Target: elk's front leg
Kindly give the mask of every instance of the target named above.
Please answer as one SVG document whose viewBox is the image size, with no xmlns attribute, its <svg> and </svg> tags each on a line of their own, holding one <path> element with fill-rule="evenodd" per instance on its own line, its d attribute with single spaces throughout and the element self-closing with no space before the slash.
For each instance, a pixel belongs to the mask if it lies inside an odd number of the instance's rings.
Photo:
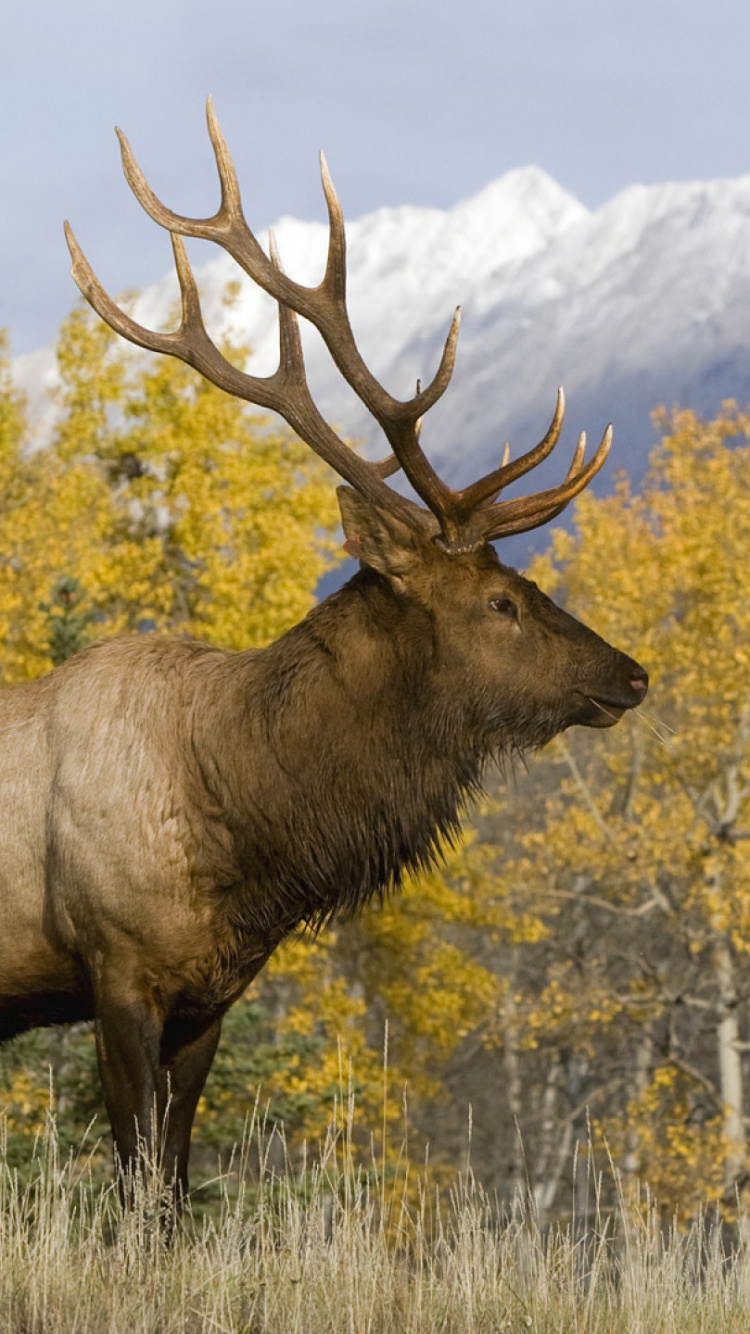
<svg viewBox="0 0 750 1334">
<path fill-rule="evenodd" d="M 95 1031 L 99 1069 L 107 1110 L 112 1127 L 116 1152 L 124 1171 L 134 1168 L 138 1160 L 139 1139 L 149 1152 L 153 1146 L 158 1148 L 166 1096 L 159 1058 L 163 1019 L 151 997 L 133 992 L 129 995 L 108 994 L 105 988 L 105 994 L 98 997 Z"/>
</svg>

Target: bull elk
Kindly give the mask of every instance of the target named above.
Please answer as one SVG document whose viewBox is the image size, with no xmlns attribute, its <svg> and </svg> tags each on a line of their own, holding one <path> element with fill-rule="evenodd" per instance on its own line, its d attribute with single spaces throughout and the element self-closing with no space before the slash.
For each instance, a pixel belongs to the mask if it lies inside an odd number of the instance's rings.
<svg viewBox="0 0 750 1334">
<path fill-rule="evenodd" d="M 322 180 L 330 221 L 327 267 L 319 287 L 301 286 L 283 273 L 272 238 L 267 257 L 244 219 L 234 167 L 209 101 L 208 125 L 221 183 L 221 205 L 209 220 L 190 219 L 169 211 L 152 192 L 121 134 L 124 172 L 139 202 L 171 234 L 182 297 L 181 325 L 173 333 L 149 332 L 116 306 L 103 289 L 67 227 L 75 282 L 112 329 L 143 348 L 177 356 L 229 393 L 278 413 L 348 483 L 338 491 L 347 549 L 361 564 L 354 577 L 269 648 L 241 653 L 145 633 L 89 647 L 40 680 L 0 691 L 0 921 L 0 1041 L 34 1026 L 94 1020 L 101 1080 L 119 1159 L 130 1165 L 156 1117 L 163 1131 L 163 1167 L 178 1194 L 186 1190 L 191 1124 L 219 1039 L 222 1017 L 290 931 L 362 906 L 438 856 L 491 758 L 539 747 L 572 724 L 607 728 L 643 700 L 647 672 L 548 599 L 533 583 L 499 562 L 491 541 L 547 523 L 590 482 L 608 454 L 611 429 L 587 464 L 582 435 L 565 481 L 524 498 L 500 499 L 502 492 L 547 457 L 559 439 L 564 411 L 562 391 L 549 429 L 539 444 L 459 491 L 439 479 L 420 446 L 421 418 L 444 392 L 452 374 L 459 319 L 453 320 L 436 376 L 407 402 L 394 399 L 373 376 L 358 351 L 347 312 L 344 224 L 339 201 L 323 160 Z M 279 305 L 280 363 L 270 378 L 255 378 L 228 363 L 207 335 L 182 236 L 215 240 Z M 316 326 L 341 374 L 380 426 L 393 453 L 379 464 L 351 451 L 320 415 L 307 388 L 297 315 Z M 400 467 L 420 500 L 397 493 L 385 480 Z"/>
</svg>

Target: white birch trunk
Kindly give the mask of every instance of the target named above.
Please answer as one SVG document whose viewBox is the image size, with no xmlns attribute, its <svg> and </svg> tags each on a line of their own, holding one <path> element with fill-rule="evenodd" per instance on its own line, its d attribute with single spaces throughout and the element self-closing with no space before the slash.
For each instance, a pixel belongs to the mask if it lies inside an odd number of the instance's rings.
<svg viewBox="0 0 750 1334">
<path fill-rule="evenodd" d="M 743 1113 L 743 1077 L 736 990 L 732 957 L 727 943 L 720 939 L 714 950 L 714 969 L 720 997 L 720 1016 L 717 1032 L 721 1096 L 724 1108 L 724 1132 L 729 1145 L 724 1174 L 725 1188 L 730 1191 L 737 1180 L 745 1176 L 747 1165 L 747 1146 Z"/>
<path fill-rule="evenodd" d="M 647 1088 L 653 1051 L 653 1040 L 650 1032 L 644 1031 L 640 1037 L 636 1048 L 633 1073 L 633 1087 L 632 1100 L 634 1101 L 641 1097 Z M 623 1187 L 627 1195 L 636 1187 L 641 1167 L 639 1151 L 639 1135 L 636 1121 L 626 1133 L 626 1147 L 623 1163 Z"/>
</svg>

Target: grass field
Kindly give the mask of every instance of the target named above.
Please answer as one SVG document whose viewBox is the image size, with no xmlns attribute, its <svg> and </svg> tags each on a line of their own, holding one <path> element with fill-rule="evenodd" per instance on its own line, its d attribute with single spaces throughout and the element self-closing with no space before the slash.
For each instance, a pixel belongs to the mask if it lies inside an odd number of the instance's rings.
<svg viewBox="0 0 750 1334">
<path fill-rule="evenodd" d="M 123 1215 L 115 1185 L 96 1185 L 84 1153 L 63 1163 L 59 1161 L 54 1125 L 50 1120 L 22 1177 L 0 1160 L 0 1330 L 15 1334 L 311 1334 L 513 1334 L 523 1331 L 551 1334 L 746 1334 L 750 1327 L 750 1250 L 703 1217 L 686 1229 L 666 1227 L 647 1193 L 606 1213 L 600 1205 L 597 1178 L 590 1173 L 590 1210 L 572 1226 L 540 1232 L 531 1207 L 520 1197 L 506 1210 L 492 1204 L 468 1169 L 442 1194 L 424 1189 L 402 1165 L 354 1166 L 346 1133 L 331 1133 L 316 1162 L 299 1170 L 271 1171 L 268 1140 L 254 1122 L 235 1166 L 197 1194 L 179 1224 L 164 1227 L 158 1179 L 146 1169 L 136 1184 L 136 1206 Z"/>
</svg>

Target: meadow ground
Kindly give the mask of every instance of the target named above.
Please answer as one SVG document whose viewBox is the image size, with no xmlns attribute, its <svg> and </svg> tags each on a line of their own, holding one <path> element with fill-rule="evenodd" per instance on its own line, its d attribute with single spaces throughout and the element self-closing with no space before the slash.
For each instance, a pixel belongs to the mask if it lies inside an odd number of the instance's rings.
<svg viewBox="0 0 750 1334">
<path fill-rule="evenodd" d="M 705 1216 L 684 1227 L 667 1225 L 646 1191 L 629 1201 L 615 1188 L 616 1208 L 605 1210 L 595 1172 L 590 1172 L 590 1208 L 576 1210 L 576 1223 L 541 1231 L 531 1203 L 519 1196 L 509 1208 L 488 1199 L 469 1168 L 442 1191 L 426 1188 L 400 1163 L 356 1166 L 346 1132 L 332 1132 L 314 1162 L 278 1171 L 278 1140 L 273 1155 L 256 1117 L 234 1164 L 193 1198 L 179 1223 L 165 1227 L 158 1179 L 146 1169 L 135 1185 L 135 1206 L 123 1215 L 115 1184 L 97 1184 L 85 1152 L 61 1162 L 52 1118 L 39 1137 L 29 1166 L 20 1174 L 0 1154 L 0 1330 L 16 1334 L 384 1334 L 640 1334 L 745 1334 L 750 1328 L 750 1247 L 741 1224 L 730 1231 Z"/>
</svg>

